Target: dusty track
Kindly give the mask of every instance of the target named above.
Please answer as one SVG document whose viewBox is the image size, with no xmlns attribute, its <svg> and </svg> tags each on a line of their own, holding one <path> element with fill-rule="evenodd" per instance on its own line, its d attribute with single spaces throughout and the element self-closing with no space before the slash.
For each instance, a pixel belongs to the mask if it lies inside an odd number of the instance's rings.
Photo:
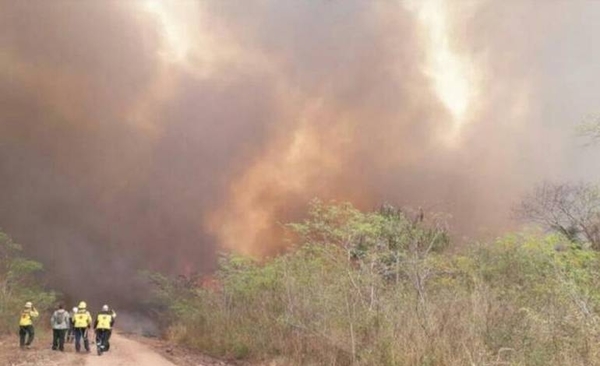
<svg viewBox="0 0 600 366">
<path fill-rule="evenodd" d="M 153 350 L 149 347 L 143 344 L 126 338 L 115 333 L 111 339 L 111 350 L 101 356 L 97 356 L 94 351 L 86 357 L 84 366 L 128 366 L 132 365 L 149 366 L 176 366 L 175 364 L 167 360 Z"/>
<path fill-rule="evenodd" d="M 51 338 L 47 332 L 40 332 L 40 336 L 36 340 L 31 348 L 27 350 L 20 350 L 18 346 L 18 340 L 16 336 L 0 338 L 0 366 L 226 366 L 231 364 L 178 348 L 174 348 L 168 344 L 159 340 L 152 340 L 135 337 L 131 338 L 115 333 L 111 339 L 111 351 L 98 357 L 94 344 L 91 348 L 92 352 L 75 354 L 73 344 L 65 344 L 65 352 L 50 351 Z M 168 356 L 172 361 L 164 357 L 161 353 Z"/>
</svg>

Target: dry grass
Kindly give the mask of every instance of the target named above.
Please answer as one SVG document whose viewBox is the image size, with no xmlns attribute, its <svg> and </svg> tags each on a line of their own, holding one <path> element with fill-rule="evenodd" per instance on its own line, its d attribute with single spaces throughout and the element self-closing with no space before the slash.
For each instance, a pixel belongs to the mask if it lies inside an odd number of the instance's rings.
<svg viewBox="0 0 600 366">
<path fill-rule="evenodd" d="M 522 257 L 522 261 L 494 267 L 495 262 L 476 265 L 473 257 L 438 258 L 436 274 L 427 281 L 425 297 L 421 299 L 410 280 L 391 284 L 377 276 L 338 257 L 323 259 L 289 258 L 243 270 L 225 280 L 222 290 L 199 290 L 185 303 L 180 304 L 183 317 L 169 331 L 170 338 L 182 344 L 216 355 L 243 359 L 266 360 L 283 365 L 413 365 L 425 366 L 480 365 L 600 365 L 599 331 L 592 298 L 568 275 L 552 274 L 552 267 L 535 269 L 537 259 Z M 513 256 L 523 256 L 527 253 L 503 253 L 497 252 L 496 264 Z M 580 275 L 587 277 L 593 270 L 585 269 Z M 528 261 L 531 267 L 519 268 Z M 521 251 L 521 247 L 504 249 Z"/>
</svg>

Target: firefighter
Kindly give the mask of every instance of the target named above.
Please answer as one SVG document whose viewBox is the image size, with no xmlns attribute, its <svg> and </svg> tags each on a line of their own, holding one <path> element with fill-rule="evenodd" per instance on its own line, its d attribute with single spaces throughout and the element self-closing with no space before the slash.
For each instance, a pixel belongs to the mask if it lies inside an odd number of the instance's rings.
<svg viewBox="0 0 600 366">
<path fill-rule="evenodd" d="M 81 348 L 81 340 L 83 339 L 84 348 L 88 352 L 90 351 L 88 335 L 88 331 L 91 326 L 92 320 L 91 314 L 87 310 L 87 305 L 83 300 L 79 304 L 77 311 L 74 316 L 74 324 L 75 344 L 75 348 L 78 353 Z"/>
<path fill-rule="evenodd" d="M 21 313 L 19 324 L 20 347 L 22 348 L 29 347 L 33 341 L 35 333 L 33 325 L 33 319 L 37 318 L 40 315 L 31 302 L 26 302 L 24 308 Z"/>
<path fill-rule="evenodd" d="M 64 351 L 64 347 L 65 337 L 67 331 L 70 327 L 71 321 L 69 312 L 65 310 L 63 305 L 59 304 L 57 310 L 53 314 L 51 318 L 51 326 L 53 330 L 53 341 L 52 350 Z"/>
<path fill-rule="evenodd" d="M 116 313 L 110 309 L 108 305 L 103 305 L 101 312 L 98 313 L 94 324 L 94 328 L 96 336 L 97 351 L 99 356 L 104 352 L 109 351 L 110 347 L 109 339 L 110 339 L 116 316 Z"/>
</svg>

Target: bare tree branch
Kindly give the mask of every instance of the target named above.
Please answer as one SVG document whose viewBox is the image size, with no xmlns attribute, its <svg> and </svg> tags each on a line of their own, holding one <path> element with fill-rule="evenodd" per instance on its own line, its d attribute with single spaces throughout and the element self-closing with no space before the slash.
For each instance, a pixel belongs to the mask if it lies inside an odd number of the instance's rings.
<svg viewBox="0 0 600 366">
<path fill-rule="evenodd" d="M 533 192 L 526 196 L 519 206 L 515 210 L 516 216 L 521 220 L 538 224 L 548 231 L 559 232 L 575 243 L 588 243 L 594 250 L 600 250 L 600 190 L 598 186 L 587 184 L 558 184 L 544 183 L 536 188 Z"/>
</svg>

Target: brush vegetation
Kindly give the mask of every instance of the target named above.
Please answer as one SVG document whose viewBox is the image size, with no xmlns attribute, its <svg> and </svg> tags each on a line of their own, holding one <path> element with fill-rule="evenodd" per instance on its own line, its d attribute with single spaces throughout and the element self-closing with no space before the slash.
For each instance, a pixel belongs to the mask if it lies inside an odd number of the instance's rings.
<svg viewBox="0 0 600 366">
<path fill-rule="evenodd" d="M 43 312 L 51 307 L 55 301 L 56 297 L 54 293 L 45 291 L 40 284 L 40 276 L 43 270 L 42 264 L 27 258 L 22 255 L 22 246 L 16 243 L 6 234 L 0 231 L 0 334 L 17 333 L 19 324 L 19 317 L 24 305 L 26 301 L 31 301 L 39 312 Z"/>
<path fill-rule="evenodd" d="M 442 218 L 425 219 L 421 213 L 411 214 L 389 207 L 373 212 L 360 212 L 348 204 L 324 204 L 314 201 L 306 221 L 288 225 L 295 245 L 285 254 L 261 262 L 237 254 L 223 257 L 214 281 L 204 286 L 195 278 L 172 279 L 155 274 L 149 276 L 154 286 L 153 308 L 170 318 L 167 335 L 181 344 L 218 356 L 260 360 L 279 365 L 408 365 L 431 366 L 454 365 L 600 365 L 600 320 L 597 314 L 600 304 L 600 257 L 597 252 L 572 243 L 561 235 L 514 234 L 489 243 L 473 244 L 467 248 L 449 250 L 451 244 Z"/>
</svg>

